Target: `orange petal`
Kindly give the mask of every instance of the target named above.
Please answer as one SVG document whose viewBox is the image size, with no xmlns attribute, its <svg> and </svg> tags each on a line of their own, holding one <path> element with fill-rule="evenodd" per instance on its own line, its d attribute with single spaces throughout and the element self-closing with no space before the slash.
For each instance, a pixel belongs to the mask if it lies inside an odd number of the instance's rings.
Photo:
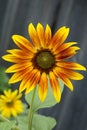
<svg viewBox="0 0 87 130">
<path fill-rule="evenodd" d="M 14 56 L 11 54 L 7 54 L 3 56 L 2 55 L 2 59 L 3 59 L 10 62 L 18 63 L 19 61 L 19 63 L 23 60 L 21 60 L 15 56 Z"/>
<path fill-rule="evenodd" d="M 54 50 L 54 53 L 57 54 L 67 49 L 71 46 L 75 44 L 77 44 L 77 42 L 67 42 L 69 43 L 65 43 L 60 46 Z"/>
<path fill-rule="evenodd" d="M 26 93 L 25 91 L 26 95 L 28 93 L 36 87 L 40 79 L 40 71 L 39 71 L 32 77 L 34 78 L 30 79 L 30 85 L 29 83 L 27 88 L 26 89 Z"/>
<path fill-rule="evenodd" d="M 59 62 L 58 61 L 57 66 L 60 67 L 67 69 L 77 70 L 81 70 L 86 71 L 86 68 L 83 66 L 75 62 L 71 62 L 67 61 L 69 62 L 65 61 L 63 62 Z"/>
<path fill-rule="evenodd" d="M 11 49 L 13 50 L 8 50 L 6 51 L 12 54 L 7 54 L 1 57 L 4 59 L 4 60 L 15 63 L 22 63 L 27 60 L 28 60 L 28 61 L 32 59 L 34 55 L 33 53 L 29 52 L 27 54 L 20 50 L 16 49 Z"/>
<path fill-rule="evenodd" d="M 52 39 L 52 46 L 54 50 L 62 44 L 66 39 L 69 33 L 69 28 L 67 28 L 64 26 L 60 28 L 54 35 Z"/>
<path fill-rule="evenodd" d="M 74 88 L 72 83 L 71 82 L 67 77 L 66 79 L 66 76 L 59 74 L 59 76 L 66 86 L 67 86 L 72 92 Z"/>
<path fill-rule="evenodd" d="M 11 83 L 15 83 L 21 81 L 22 80 L 24 76 L 23 72 L 18 72 L 14 74 L 13 74 L 11 78 L 9 80 L 10 85 Z"/>
<path fill-rule="evenodd" d="M 45 72 L 43 72 L 41 76 L 40 81 L 38 88 L 39 97 L 42 102 L 44 101 L 47 95 L 48 87 L 48 81 L 47 76 Z"/>
<path fill-rule="evenodd" d="M 47 23 L 45 33 L 45 38 L 46 48 L 48 46 L 50 41 L 51 41 L 52 35 L 52 33 L 49 25 Z"/>
<path fill-rule="evenodd" d="M 57 72 L 62 74 L 63 75 L 64 75 L 68 78 L 75 80 L 81 80 L 85 77 L 83 75 L 77 72 L 75 72 L 69 69 L 59 68 L 58 67 Z"/>
<path fill-rule="evenodd" d="M 20 48 L 27 51 L 27 50 L 33 52 L 35 52 L 35 48 L 34 47 L 29 41 L 30 40 L 28 40 L 22 36 L 18 35 L 13 35 L 12 38 L 16 45 Z"/>
<path fill-rule="evenodd" d="M 53 71 L 57 77 L 59 77 L 66 86 L 72 91 L 73 91 L 73 86 L 71 82 L 67 77 L 66 75 L 62 73 L 62 70 L 60 73 L 59 69 L 55 68 Z"/>
<path fill-rule="evenodd" d="M 34 55 L 35 54 L 29 51 L 27 52 L 22 50 L 16 49 L 10 49 L 12 50 L 8 50 L 6 51 L 12 54 L 12 55 L 18 57 L 16 58 L 24 59 L 28 59 L 33 57 Z"/>
<path fill-rule="evenodd" d="M 8 68 L 7 68 L 5 72 L 7 73 L 11 73 L 20 71 L 25 69 L 33 65 L 32 64 L 31 62 L 25 62 L 27 63 L 17 64 L 13 65 Z"/>
<path fill-rule="evenodd" d="M 26 89 L 27 85 L 26 85 L 28 81 L 29 83 L 29 79 L 27 75 L 23 78 L 23 79 L 20 84 L 19 91 L 20 93 L 24 91 Z"/>
<path fill-rule="evenodd" d="M 29 76 L 27 75 L 32 71 L 33 67 L 32 66 L 27 69 L 17 72 L 14 74 L 12 74 L 14 75 L 10 78 L 9 83 L 15 83 L 21 81 L 23 78 L 24 80 L 25 75 Z"/>
<path fill-rule="evenodd" d="M 31 39 L 32 39 L 32 41 L 36 48 L 40 48 L 41 45 L 40 44 L 39 38 L 35 28 L 33 24 L 31 22 L 28 27 L 28 31 Z"/>
<path fill-rule="evenodd" d="M 36 74 L 38 71 L 39 70 L 36 69 L 32 70 L 26 74 L 22 81 L 20 85 L 19 91 L 22 92 L 23 90 L 29 88 L 27 87 L 31 87 L 33 79 L 33 78 Z"/>
<path fill-rule="evenodd" d="M 80 49 L 79 47 L 73 46 L 75 47 L 71 47 L 65 50 L 60 52 L 60 53 L 56 55 L 56 59 L 59 60 L 63 60 L 71 57 L 77 53 L 76 51 Z"/>
<path fill-rule="evenodd" d="M 57 102 L 60 102 L 61 98 L 61 94 L 60 87 L 59 83 L 56 77 L 53 72 L 50 71 L 49 76 L 50 82 L 53 92 L 55 98 Z"/>
<path fill-rule="evenodd" d="M 45 43 L 46 45 L 45 40 L 45 33 L 44 28 L 39 22 L 37 25 L 37 32 L 41 45 L 41 47 L 45 47 Z"/>
</svg>

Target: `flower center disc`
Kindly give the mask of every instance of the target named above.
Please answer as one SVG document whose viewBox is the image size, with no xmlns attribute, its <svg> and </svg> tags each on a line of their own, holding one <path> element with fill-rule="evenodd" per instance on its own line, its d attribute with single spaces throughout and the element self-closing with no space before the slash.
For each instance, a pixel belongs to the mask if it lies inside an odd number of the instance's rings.
<svg viewBox="0 0 87 130">
<path fill-rule="evenodd" d="M 13 105 L 13 101 L 10 100 L 6 103 L 8 107 L 14 106 Z"/>
<path fill-rule="evenodd" d="M 50 53 L 52 52 L 46 51 L 41 51 L 43 52 L 39 52 L 36 57 L 36 61 L 37 65 L 43 69 L 48 69 L 52 67 L 54 63 L 54 56 Z"/>
</svg>

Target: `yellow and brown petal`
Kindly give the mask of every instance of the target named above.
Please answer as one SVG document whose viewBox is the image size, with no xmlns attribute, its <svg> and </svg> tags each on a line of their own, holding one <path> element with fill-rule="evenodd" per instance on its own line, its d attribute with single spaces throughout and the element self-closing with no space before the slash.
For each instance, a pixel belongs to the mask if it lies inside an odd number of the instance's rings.
<svg viewBox="0 0 87 130">
<path fill-rule="evenodd" d="M 28 93 L 37 86 L 38 86 L 38 93 L 41 101 L 44 101 L 46 97 L 48 90 L 48 80 L 50 81 L 51 87 L 55 98 L 57 102 L 59 102 L 61 98 L 61 94 L 60 87 L 58 80 L 59 77 L 63 82 L 69 89 L 73 90 L 73 86 L 71 82 L 71 78 L 73 80 L 79 80 L 83 79 L 84 76 L 77 72 L 74 71 L 78 70 L 82 70 L 85 71 L 86 69 L 85 67 L 77 63 L 68 61 L 68 59 L 75 55 L 80 48 L 76 46 L 78 44 L 75 42 L 68 42 L 66 43 L 65 41 L 69 33 L 69 31 L 70 29 L 65 26 L 61 27 L 52 37 L 52 34 L 50 26 L 47 23 L 46 28 L 45 30 L 43 26 L 43 25 L 39 23 L 37 24 L 36 29 L 32 23 L 30 23 L 28 27 L 28 31 L 31 41 L 30 41 L 23 37 L 19 35 L 13 35 L 12 38 L 14 42 L 19 48 L 19 49 L 6 50 L 9 53 L 2 57 L 6 61 L 14 63 L 14 65 L 13 65 L 6 70 L 7 73 L 14 73 L 12 77 L 10 78 L 9 83 L 13 83 L 21 81 L 19 89 L 20 93 L 21 92 L 25 90 L 25 93 Z"/>
</svg>

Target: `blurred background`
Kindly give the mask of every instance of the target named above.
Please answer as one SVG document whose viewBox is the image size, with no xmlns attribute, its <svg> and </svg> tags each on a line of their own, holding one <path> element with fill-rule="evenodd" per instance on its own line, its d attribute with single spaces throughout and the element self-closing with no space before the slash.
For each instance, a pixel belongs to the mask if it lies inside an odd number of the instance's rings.
<svg viewBox="0 0 87 130">
<path fill-rule="evenodd" d="M 87 67 L 87 0 L 0 0 L 0 57 L 5 54 L 7 49 L 10 49 L 15 47 L 14 43 L 12 42 L 11 37 L 14 34 L 19 34 L 24 36 L 28 38 L 27 28 L 28 24 L 32 22 L 35 25 L 39 22 L 43 24 L 44 28 L 47 23 L 51 26 L 53 34 L 59 27 L 65 25 L 71 29 L 70 34 L 67 40 L 68 41 L 77 41 L 78 45 L 81 49 L 78 54 L 73 57 L 72 60 L 81 64 Z M 66 87 L 65 87 L 62 95 L 62 99 L 60 103 L 53 107 L 52 108 L 40 110 L 39 112 L 48 116 L 51 116 L 56 118 L 57 124 L 54 129 L 55 130 L 87 130 L 87 73 L 82 73 L 86 76 L 85 77 L 82 81 L 75 81 L 73 82 L 74 86 L 74 92 L 72 92 Z M 0 67 L 6 67 L 10 64 L 0 59 Z M 13 84 L 14 88 L 16 87 L 15 83 L 14 85 Z"/>
</svg>

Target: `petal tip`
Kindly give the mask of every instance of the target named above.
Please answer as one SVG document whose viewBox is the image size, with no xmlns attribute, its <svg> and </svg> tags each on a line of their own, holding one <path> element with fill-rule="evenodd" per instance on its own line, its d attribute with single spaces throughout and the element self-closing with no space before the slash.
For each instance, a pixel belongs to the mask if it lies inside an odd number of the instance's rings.
<svg viewBox="0 0 87 130">
<path fill-rule="evenodd" d="M 60 103 L 61 99 L 61 95 L 58 99 L 55 100 L 59 103 Z"/>
<path fill-rule="evenodd" d="M 86 67 L 83 66 L 82 70 L 85 71 L 87 71 Z"/>
<path fill-rule="evenodd" d="M 3 59 L 4 59 L 4 56 L 0 57 Z"/>
<path fill-rule="evenodd" d="M 17 35 L 15 34 L 11 36 L 12 40 L 14 40 Z"/>
<path fill-rule="evenodd" d="M 9 84 L 13 83 L 9 80 L 8 83 Z"/>
<path fill-rule="evenodd" d="M 69 88 L 73 93 L 74 89 L 73 85 L 72 84 Z"/>
<path fill-rule="evenodd" d="M 44 102 L 45 99 L 41 98 L 40 97 L 40 101 L 43 102 Z"/>
<path fill-rule="evenodd" d="M 2 59 L 7 61 L 7 55 L 5 55 L 1 57 Z"/>
<path fill-rule="evenodd" d="M 19 93 L 21 94 L 23 91 L 19 86 Z"/>
<path fill-rule="evenodd" d="M 33 23 L 30 23 L 28 26 L 28 28 L 30 28 L 34 26 Z"/>
</svg>

